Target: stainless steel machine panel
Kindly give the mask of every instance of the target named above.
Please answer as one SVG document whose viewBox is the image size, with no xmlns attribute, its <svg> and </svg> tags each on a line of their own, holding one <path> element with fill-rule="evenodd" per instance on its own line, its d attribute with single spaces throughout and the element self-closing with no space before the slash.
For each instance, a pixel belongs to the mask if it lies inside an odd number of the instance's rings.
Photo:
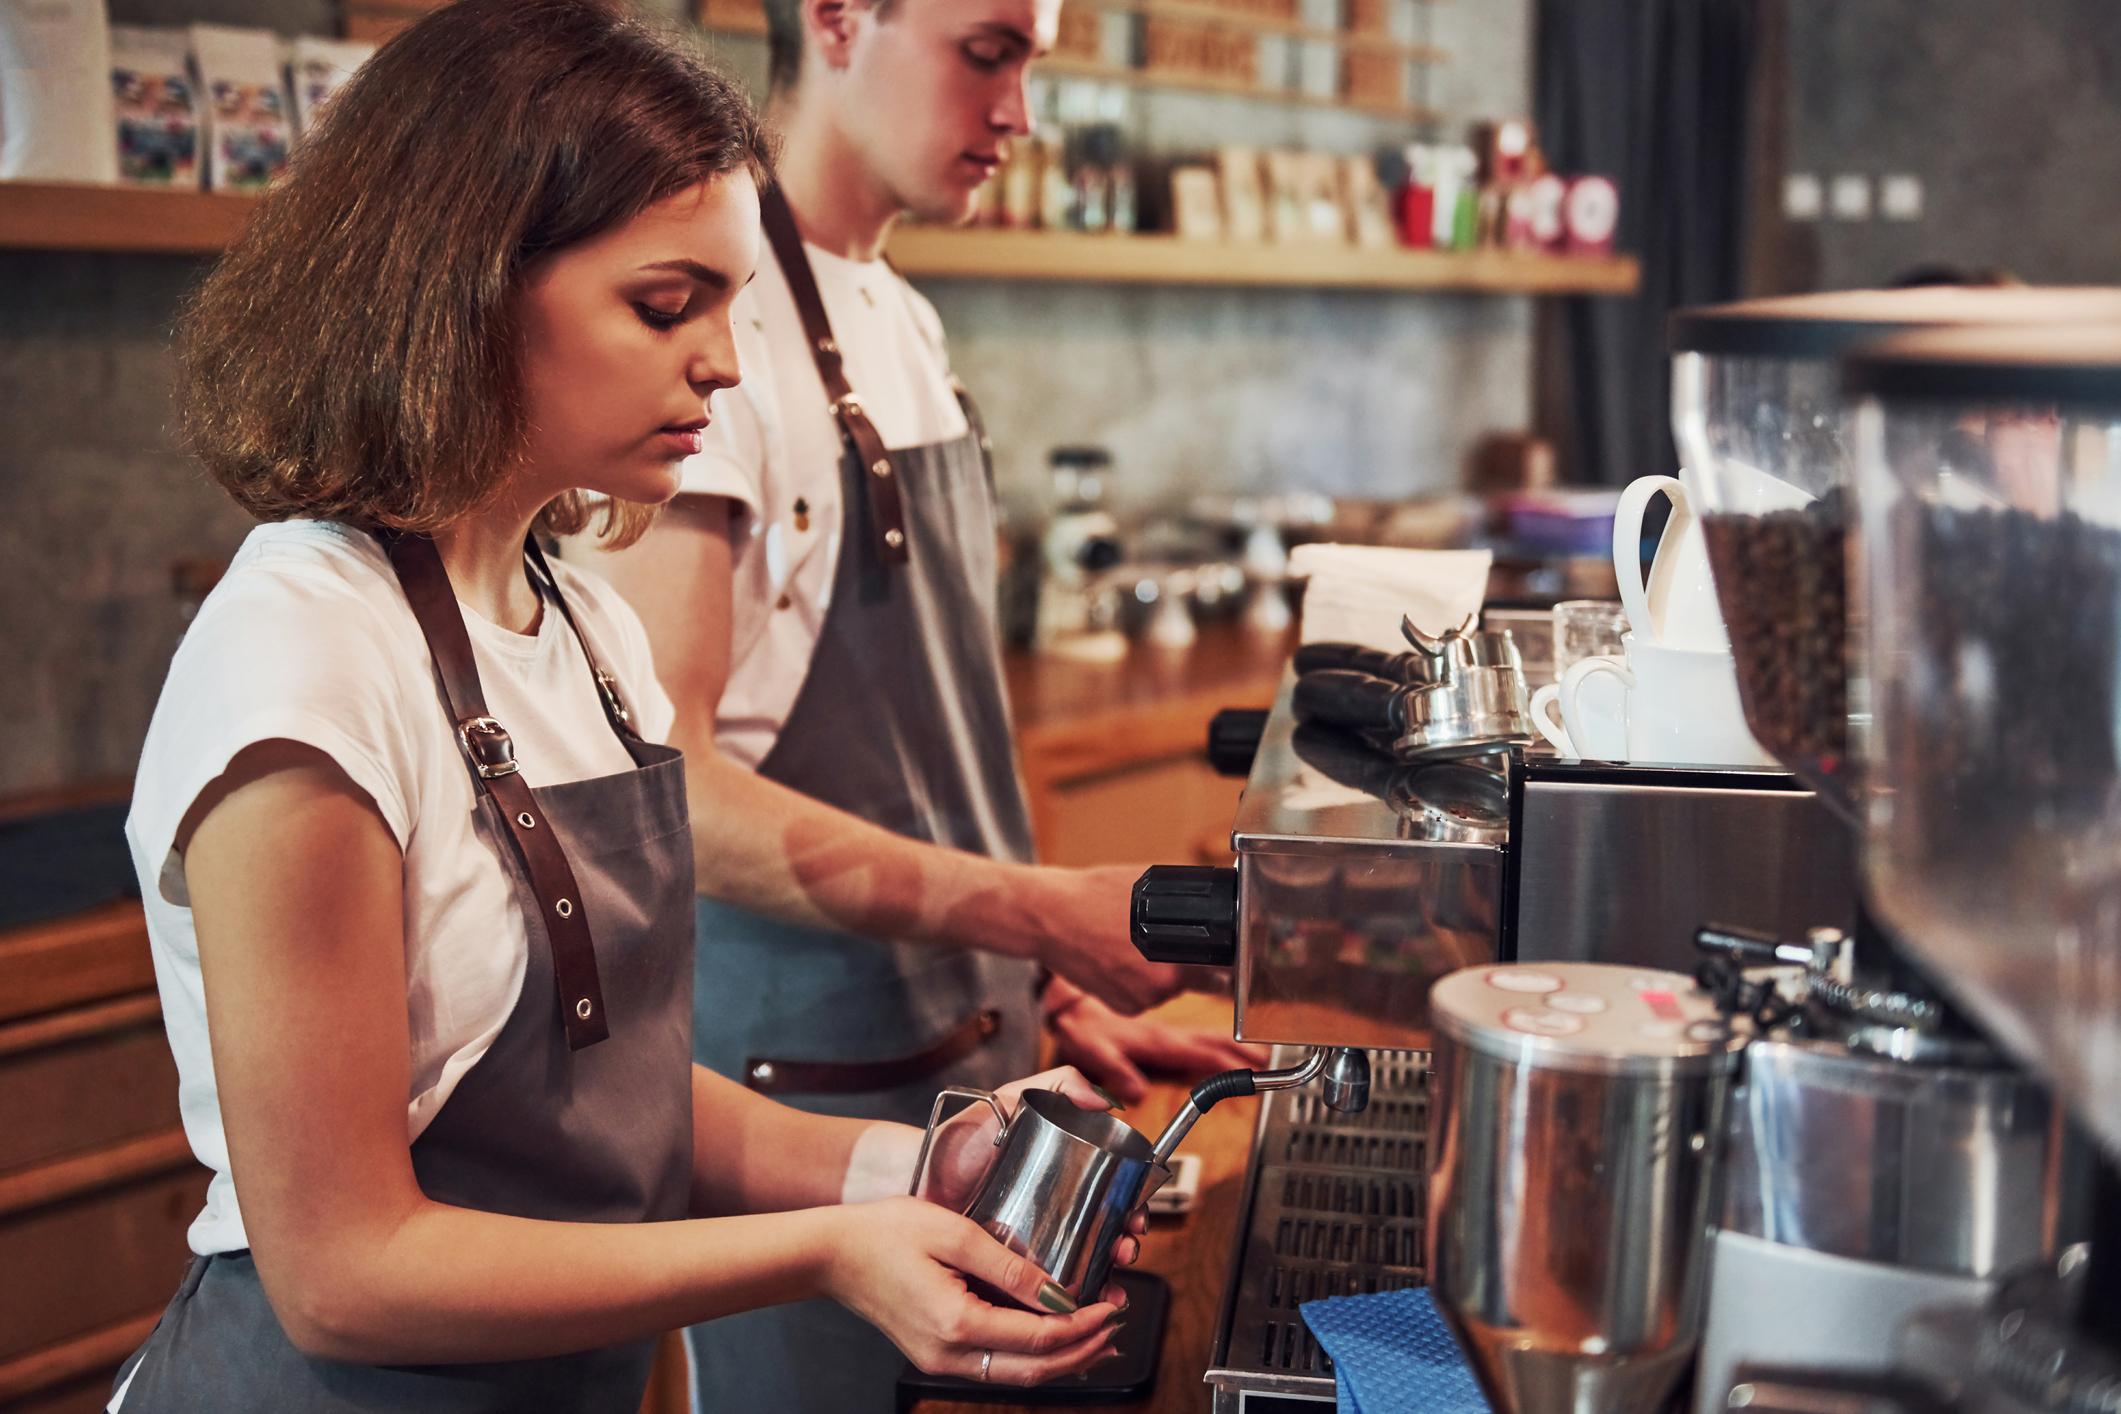
<svg viewBox="0 0 2121 1414">
<path fill-rule="evenodd" d="M 1660 773 L 1678 780 L 1694 773 L 1633 767 L 1611 783 L 1541 780 L 1535 771 L 1526 781 L 1513 843 L 1516 861 L 1516 956 L 1519 960 L 1616 962 L 1692 973 L 1699 957 L 1691 942 L 1697 925 L 1713 922 L 1795 939 L 1815 925 L 1850 925 L 1854 914 L 1854 878 L 1847 831 L 1811 792 L 1656 782 Z"/>
<path fill-rule="evenodd" d="M 1258 1409 L 1265 1398 L 1332 1407 L 1336 1398 L 1331 1364 L 1303 1323 L 1299 1307 L 1309 1300 L 1425 1285 L 1428 1055 L 1403 1052 L 1373 1052 L 1371 1097 L 1367 1109 L 1356 1115 L 1335 1113 L 1310 1089 L 1273 1094 L 1264 1099 L 1241 1210 L 1248 1218 L 1238 1238 L 1207 1379 L 1216 1414 Z"/>
<path fill-rule="evenodd" d="M 1327 739 L 1300 738 L 1285 686 L 1261 742 L 1240 806 L 1232 842 L 1239 856 L 1236 1036 L 1259 1043 L 1308 1043 L 1316 1039 L 1371 1049 L 1425 1049 L 1428 1045 L 1427 992 L 1440 976 L 1495 956 L 1507 831 L 1507 786 L 1499 772 L 1459 762 L 1409 770 Z"/>
</svg>

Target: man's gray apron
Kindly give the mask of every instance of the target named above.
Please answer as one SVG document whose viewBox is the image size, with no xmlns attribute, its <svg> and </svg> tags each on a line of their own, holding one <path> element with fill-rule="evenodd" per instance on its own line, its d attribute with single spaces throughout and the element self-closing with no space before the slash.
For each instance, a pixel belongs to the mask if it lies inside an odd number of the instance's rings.
<svg viewBox="0 0 2121 1414">
<path fill-rule="evenodd" d="M 1029 861 L 1032 842 L 1001 672 L 996 603 L 995 519 L 981 420 L 964 394 L 969 431 L 955 440 L 886 453 L 839 377 L 836 350 L 822 351 L 819 368 L 848 438 L 843 477 L 845 521 L 830 603 L 804 684 L 759 775 L 910 838 L 1002 859 Z M 950 1083 L 990 1088 L 1032 1072 L 1037 1060 L 1036 964 L 989 954 L 782 924 L 704 899 L 699 901 L 694 1054 L 706 1066 L 807 1111 L 923 1123 L 938 1089 Z M 738 1315 L 691 1329 L 697 1408 L 707 1413 L 850 1414 L 890 1410 L 903 1356 L 872 1327 L 833 1303 L 818 1301 Z M 768 196 L 765 224 L 799 302 L 824 319 L 807 263 L 776 193 Z M 782 842 L 799 871 L 808 864 L 799 839 Z M 874 493 L 882 481 L 897 491 L 886 505 Z"/>
<path fill-rule="evenodd" d="M 607 712 L 638 769 L 530 791 L 517 773 L 481 782 L 476 804 L 482 828 L 505 862 L 528 924 L 528 959 L 521 993 L 489 1050 L 460 1082 L 409 1151 L 422 1192 L 439 1203 L 542 1220 L 625 1224 L 687 1217 L 692 1163 L 690 1048 L 692 849 L 680 754 L 635 736 L 606 674 L 596 671 Z M 531 1361 L 383 1368 L 312 1358 L 292 1345 L 268 1302 L 248 1250 L 195 1258 L 173 1301 L 140 1351 L 120 1370 L 124 1414 L 350 1414 L 354 1411 L 416 1411 L 420 1414 L 518 1414 L 529 1410 L 633 1414 L 642 1398 L 654 1353 L 652 1339 Z M 457 720 L 487 720 L 457 605 L 430 542 L 406 538 L 392 548 Z M 594 929 L 589 991 L 599 995 L 608 1037 L 571 1048 L 545 915 L 564 900 L 563 917 Z M 558 841 L 573 888 L 547 901 L 535 878 L 552 856 L 528 866 L 512 843 L 518 829 Z M 513 758 L 506 737 L 475 727 L 466 748 L 475 772 Z M 531 553 L 550 604 L 574 622 L 534 547 Z M 432 622 L 445 605 L 451 622 Z"/>
</svg>

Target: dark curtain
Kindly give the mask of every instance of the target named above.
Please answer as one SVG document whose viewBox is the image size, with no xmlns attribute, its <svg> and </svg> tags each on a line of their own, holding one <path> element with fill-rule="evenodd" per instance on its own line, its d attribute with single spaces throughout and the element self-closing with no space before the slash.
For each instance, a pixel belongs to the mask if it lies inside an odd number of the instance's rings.
<svg viewBox="0 0 2121 1414">
<path fill-rule="evenodd" d="M 1641 258 L 1641 293 L 1632 299 L 1578 297 L 1556 302 L 1542 319 L 1540 419 L 1572 481 L 1617 484 L 1676 467 L 1669 427 L 1669 366 L 1663 329 L 1673 308 L 1737 298 L 1743 293 L 1750 118 L 1758 30 L 1757 0 L 1536 0 L 1535 56 L 1536 122 L 1550 166 L 1562 174 L 1605 174 L 1618 183 L 1621 205 L 1617 247 Z"/>
</svg>

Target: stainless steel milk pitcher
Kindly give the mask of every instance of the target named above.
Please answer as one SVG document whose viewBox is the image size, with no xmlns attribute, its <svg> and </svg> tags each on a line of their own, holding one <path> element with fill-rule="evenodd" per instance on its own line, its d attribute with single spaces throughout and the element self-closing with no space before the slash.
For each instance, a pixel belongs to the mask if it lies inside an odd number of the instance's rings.
<svg viewBox="0 0 2121 1414">
<path fill-rule="evenodd" d="M 1015 1116 L 1007 1115 L 994 1093 L 965 1087 L 943 1088 L 932 1107 L 915 1171 L 912 1192 L 921 1192 L 944 1104 L 953 1097 L 988 1104 L 1001 1126 L 993 1142 L 997 1155 L 963 1213 L 1006 1246 L 1033 1261 L 1079 1305 L 1098 1300 L 1109 1278 L 1117 1240 L 1125 1233 L 1129 1216 L 1169 1178 L 1169 1161 L 1183 1137 L 1206 1110 L 1223 1098 L 1294 1087 L 1323 1076 L 1325 1102 L 1337 1110 L 1360 1111 L 1368 1097 L 1368 1058 L 1359 1050 L 1321 1047 L 1296 1066 L 1276 1071 L 1232 1070 L 1200 1082 L 1155 1144 L 1110 1113 L 1082 1109 L 1058 1092 L 1033 1088 L 1022 1093 Z"/>
<path fill-rule="evenodd" d="M 1079 1305 L 1097 1301 L 1109 1277 L 1115 1246 L 1131 1214 L 1170 1174 L 1155 1160 L 1150 1140 L 1110 1114 L 1080 1108 L 1059 1092 L 1034 1089 L 1022 1093 L 1015 1116 L 1005 1115 L 997 1098 L 987 1091 L 951 1086 L 938 1093 L 915 1172 L 914 1192 L 920 1192 L 942 1107 L 952 1096 L 989 1104 L 1002 1126 L 994 1142 L 998 1153 L 964 1213 L 1008 1248 L 1032 1260 Z"/>
</svg>

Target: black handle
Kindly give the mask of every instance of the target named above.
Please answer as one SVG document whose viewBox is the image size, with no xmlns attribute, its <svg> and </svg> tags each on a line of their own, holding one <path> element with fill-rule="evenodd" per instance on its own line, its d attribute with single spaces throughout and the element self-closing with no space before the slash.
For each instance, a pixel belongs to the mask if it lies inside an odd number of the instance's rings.
<svg viewBox="0 0 2121 1414">
<path fill-rule="evenodd" d="M 1708 956 L 1727 959 L 1743 967 L 1768 966 L 1793 960 L 1782 955 L 1786 943 L 1780 936 L 1751 929 L 1719 924 L 1705 924 L 1698 927 L 1693 939 L 1696 949 Z"/>
<path fill-rule="evenodd" d="M 1348 730 L 1386 734 L 1395 738 L 1404 733 L 1403 697 L 1404 687 L 1364 673 L 1345 670 L 1320 670 L 1298 677 L 1292 700 L 1293 709 L 1299 720 L 1314 721 Z"/>
<path fill-rule="evenodd" d="M 1352 643 L 1318 642 L 1300 646 L 1294 657 L 1295 670 L 1301 675 L 1318 671 L 1343 670 L 1359 672 L 1398 683 L 1412 682 L 1420 671 L 1412 661 L 1412 655 L 1404 653 L 1394 654 Z"/>
<path fill-rule="evenodd" d="M 1150 960 L 1167 963 L 1224 967 L 1235 965 L 1237 941 L 1237 870 L 1208 866 L 1153 866 L 1144 872 L 1133 887 L 1130 906 L 1131 937 L 1136 948 Z"/>
<path fill-rule="evenodd" d="M 1250 1096 L 1256 1093 L 1255 1072 L 1249 1069 L 1233 1069 L 1212 1076 L 1198 1083 L 1189 1093 L 1195 1108 L 1204 1113 L 1221 1100 L 1241 1096 Z"/>
<path fill-rule="evenodd" d="M 1243 778 L 1249 775 L 1263 736 L 1269 714 L 1268 710 L 1229 708 L 1217 712 L 1209 724 L 1206 749 L 1207 759 L 1217 774 L 1228 777 Z"/>
</svg>

